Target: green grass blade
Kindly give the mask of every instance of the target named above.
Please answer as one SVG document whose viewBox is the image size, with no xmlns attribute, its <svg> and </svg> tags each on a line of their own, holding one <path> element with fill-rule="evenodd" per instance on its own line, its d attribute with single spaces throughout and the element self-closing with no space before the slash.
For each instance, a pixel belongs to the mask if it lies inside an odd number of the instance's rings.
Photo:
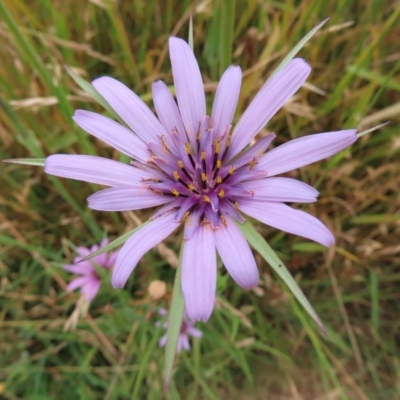
<svg viewBox="0 0 400 400">
<path fill-rule="evenodd" d="M 0 0 L 0 13 L 14 38 L 15 42 L 18 47 L 21 54 L 29 63 L 34 70 L 36 70 L 45 85 L 57 98 L 64 116 L 68 118 L 71 113 L 71 107 L 63 93 L 62 88 L 53 84 L 52 76 L 51 75 L 37 53 L 34 48 L 21 31 L 9 10 L 4 2 Z"/>
<path fill-rule="evenodd" d="M 239 228 L 253 248 L 259 252 L 261 256 L 265 259 L 286 284 L 293 294 L 308 313 L 324 333 L 327 335 L 327 330 L 311 305 L 283 263 L 261 235 L 249 221 L 247 221 L 243 224 L 236 224 Z"/>
<path fill-rule="evenodd" d="M 164 378 L 164 389 L 167 390 L 172 376 L 173 365 L 182 321 L 184 310 L 184 301 L 181 283 L 181 274 L 182 264 L 181 264 L 183 249 L 183 245 L 182 243 L 179 259 L 179 265 L 176 272 L 174 284 L 171 304 L 169 312 L 167 335 L 167 343 L 165 349 L 165 356 L 163 376 Z"/>
<path fill-rule="evenodd" d="M 233 0 L 226 1 L 222 0 L 220 4 L 221 9 L 219 14 L 220 18 L 219 46 L 220 66 L 220 76 L 231 65 L 232 61 L 232 49 L 233 41 L 234 25 L 235 5 L 235 1 Z"/>
</svg>

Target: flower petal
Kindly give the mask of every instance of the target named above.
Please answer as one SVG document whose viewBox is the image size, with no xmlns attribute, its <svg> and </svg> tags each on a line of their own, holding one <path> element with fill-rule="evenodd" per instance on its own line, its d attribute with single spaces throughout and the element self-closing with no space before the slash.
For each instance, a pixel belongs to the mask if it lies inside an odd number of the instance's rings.
<svg viewBox="0 0 400 400">
<path fill-rule="evenodd" d="M 88 248 L 82 246 L 78 246 L 76 250 L 78 255 L 82 257 L 78 257 L 78 259 L 84 258 L 85 257 L 91 253 L 91 250 Z M 74 261 L 77 262 L 79 261 Z"/>
<path fill-rule="evenodd" d="M 74 279 L 67 285 L 66 289 L 68 292 L 71 291 L 75 290 L 75 289 L 80 287 L 86 284 L 95 278 L 88 276 L 85 275 L 85 276 L 78 277 Z"/>
<path fill-rule="evenodd" d="M 164 196 L 153 192 L 147 188 L 139 187 L 140 188 L 123 186 L 121 187 L 116 187 L 102 190 L 93 194 L 87 199 L 89 208 L 101 211 L 124 211 L 135 210 L 152 207 L 170 202 L 174 200 L 174 197 Z"/>
<path fill-rule="evenodd" d="M 167 335 L 166 333 L 159 341 L 158 343 L 159 347 L 164 347 L 166 345 L 168 336 Z"/>
<path fill-rule="evenodd" d="M 249 289 L 256 286 L 259 281 L 259 275 L 256 263 L 254 257 L 246 240 L 237 226 L 228 218 L 226 218 L 226 226 L 221 225 L 214 233 L 215 241 L 218 252 L 225 266 L 229 273 L 238 285 L 245 289 Z"/>
<path fill-rule="evenodd" d="M 250 162 L 255 161 L 256 158 L 260 156 L 265 152 L 272 141 L 276 136 L 273 132 L 257 140 L 256 143 L 247 149 L 236 158 L 233 162 L 236 169 L 238 169 L 243 166 L 250 163 Z"/>
<path fill-rule="evenodd" d="M 121 152 L 127 155 L 143 162 L 147 162 L 150 156 L 147 146 L 139 137 L 126 127 L 111 119 L 90 111 L 80 110 L 76 110 L 73 119 L 82 129 L 106 143 Z"/>
<path fill-rule="evenodd" d="M 105 269 L 109 269 L 113 267 L 114 265 L 119 252 L 119 250 L 113 252 L 107 253 L 107 260 L 104 266 Z"/>
<path fill-rule="evenodd" d="M 282 177 L 272 177 L 263 179 L 250 181 L 242 183 L 242 187 L 247 190 L 253 192 L 254 200 L 259 200 L 277 202 L 316 202 L 319 192 L 310 185 L 294 179 Z"/>
<path fill-rule="evenodd" d="M 216 274 L 217 270 L 216 259 L 216 254 L 213 231 L 209 223 L 198 227 L 193 233 L 190 239 L 184 242 L 182 265 L 182 288 L 184 296 L 187 315 L 193 321 L 207 321 L 211 314 L 214 306 L 216 287 Z"/>
<path fill-rule="evenodd" d="M 197 338 L 201 338 L 203 335 L 202 331 L 194 327 L 189 327 L 186 329 L 186 333 L 191 336 Z"/>
<path fill-rule="evenodd" d="M 188 351 L 190 350 L 190 345 L 188 337 L 186 333 L 179 334 L 178 347 L 177 351 L 180 352 L 181 349 Z"/>
<path fill-rule="evenodd" d="M 84 262 L 77 264 L 68 264 L 63 266 L 63 269 L 69 272 L 80 275 L 86 275 L 90 274 L 95 273 L 95 269 L 89 261 L 84 261 Z"/>
<path fill-rule="evenodd" d="M 240 67 L 236 66 L 230 66 L 223 75 L 218 85 L 213 105 L 211 118 L 214 138 L 220 137 L 226 133 L 227 128 L 231 125 L 236 108 L 239 96 L 241 85 L 242 76 Z"/>
<path fill-rule="evenodd" d="M 149 173 L 126 164 L 112 160 L 94 156 L 78 155 L 69 155 L 58 154 L 47 157 L 45 164 L 45 172 L 52 175 L 108 186 L 117 186 L 121 185 L 128 186 L 138 186 L 141 180 L 152 178 L 152 175 Z"/>
<path fill-rule="evenodd" d="M 185 41 L 172 36 L 169 40 L 169 46 L 171 63 L 175 89 L 180 112 L 188 137 L 194 148 L 197 148 L 196 140 L 197 132 L 206 114 L 206 107 L 203 83 L 199 68 L 193 52 Z"/>
<path fill-rule="evenodd" d="M 292 140 L 270 151 L 260 158 L 257 168 L 259 168 L 267 171 L 268 176 L 272 176 L 296 169 L 331 156 L 339 152 L 354 143 L 357 139 L 357 130 L 353 129 L 310 135 Z"/>
<path fill-rule="evenodd" d="M 105 99 L 116 112 L 137 135 L 146 143 L 150 141 L 159 143 L 159 136 L 166 134 L 165 129 L 145 103 L 131 90 L 126 86 L 120 82 L 110 77 L 102 77 L 91 82 L 95 88 Z"/>
<path fill-rule="evenodd" d="M 97 294 L 99 290 L 101 285 L 101 281 L 99 280 L 94 279 L 83 286 L 82 286 L 81 290 L 81 294 L 85 296 L 87 300 L 87 301 L 91 302 Z"/>
<path fill-rule="evenodd" d="M 310 66 L 302 59 L 297 58 L 289 62 L 285 67 L 270 78 L 263 86 L 253 100 L 239 121 L 234 130 L 232 136 L 232 143 L 227 155 L 227 159 L 230 159 L 243 149 L 267 123 L 271 118 L 289 99 L 302 85 L 307 78 L 311 70 Z"/>
<path fill-rule="evenodd" d="M 239 209 L 248 215 L 266 224 L 286 232 L 301 236 L 315 241 L 323 245 L 328 247 L 334 244 L 335 240 L 333 235 L 330 231 L 321 221 L 307 213 L 300 210 L 296 210 L 282 203 L 277 203 L 258 201 L 252 199 L 239 202 Z"/>
<path fill-rule="evenodd" d="M 152 221 L 140 229 L 131 236 L 120 250 L 116 262 L 112 275 L 112 285 L 116 288 L 122 288 L 139 261 L 145 253 L 158 244 L 173 232 L 180 224 L 175 221 L 175 212 L 170 212 Z"/>
<path fill-rule="evenodd" d="M 153 101 L 158 117 L 160 121 L 167 131 L 169 133 L 176 130 L 178 134 L 185 142 L 187 139 L 181 116 L 177 105 L 170 91 L 163 81 L 156 81 L 152 86 Z"/>
</svg>

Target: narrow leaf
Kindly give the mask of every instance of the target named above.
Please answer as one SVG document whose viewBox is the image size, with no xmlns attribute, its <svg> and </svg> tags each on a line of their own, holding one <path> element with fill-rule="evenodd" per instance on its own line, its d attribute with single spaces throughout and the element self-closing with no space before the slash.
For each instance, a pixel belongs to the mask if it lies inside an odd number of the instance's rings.
<svg viewBox="0 0 400 400">
<path fill-rule="evenodd" d="M 181 273 L 182 267 L 181 263 L 183 250 L 183 244 L 182 244 L 179 257 L 179 265 L 176 272 L 174 284 L 171 304 L 169 312 L 167 334 L 167 343 L 165 348 L 164 377 L 164 391 L 167 392 L 172 375 L 173 364 L 177 347 L 178 339 L 181 327 L 184 310 L 184 301 L 181 283 Z"/>
<path fill-rule="evenodd" d="M 118 115 L 111 107 L 101 94 L 95 89 L 93 85 L 82 78 L 78 75 L 69 67 L 65 66 L 66 70 L 71 77 L 81 88 L 84 91 L 88 94 L 109 112 L 113 118 L 117 119 L 120 122 L 125 125 L 125 124 Z"/>
<path fill-rule="evenodd" d="M 322 322 L 288 270 L 273 250 L 261 235 L 249 221 L 247 221 L 243 224 L 237 223 L 237 225 L 248 241 L 253 248 L 260 253 L 260 254 L 270 265 L 286 284 L 293 294 L 308 313 L 313 319 L 323 332 L 327 335 L 327 331 Z"/>
<path fill-rule="evenodd" d="M 45 163 L 45 159 L 35 158 L 20 158 L 18 159 L 11 159 L 3 160 L 3 162 L 17 164 L 29 165 L 38 166 L 44 167 Z"/>
<path fill-rule="evenodd" d="M 292 60 L 295 56 L 304 46 L 311 38 L 329 19 L 328 17 L 315 27 L 301 39 L 298 43 L 281 62 L 274 71 L 271 76 L 273 75 L 283 68 L 288 62 Z"/>
<path fill-rule="evenodd" d="M 131 236 L 140 229 L 149 223 L 151 221 L 146 221 L 146 222 L 132 230 L 121 236 L 113 241 L 109 243 L 105 246 L 94 252 L 88 255 L 79 261 L 80 262 L 86 261 L 91 259 L 99 255 L 109 251 L 121 245 L 126 242 L 129 238 Z"/>
</svg>

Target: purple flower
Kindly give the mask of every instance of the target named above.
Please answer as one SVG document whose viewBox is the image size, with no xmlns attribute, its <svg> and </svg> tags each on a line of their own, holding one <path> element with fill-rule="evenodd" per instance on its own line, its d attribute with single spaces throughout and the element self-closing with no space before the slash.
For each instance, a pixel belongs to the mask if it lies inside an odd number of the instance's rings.
<svg viewBox="0 0 400 400">
<path fill-rule="evenodd" d="M 84 261 L 80 262 L 81 259 L 107 245 L 109 241 L 108 239 L 104 239 L 99 245 L 94 245 L 90 248 L 80 247 L 77 248 L 78 256 L 74 258 L 74 264 L 68 265 L 64 265 L 63 268 L 68 271 L 81 276 L 74 279 L 67 285 L 67 291 L 72 291 L 80 287 L 81 289 L 81 293 L 89 302 L 92 301 L 97 294 L 101 284 L 101 280 L 96 270 L 95 266 L 103 268 L 107 270 L 114 266 L 119 251 L 115 252 L 103 253 L 95 257 L 89 261 Z"/>
<path fill-rule="evenodd" d="M 208 320 L 212 312 L 215 298 L 217 266 L 216 250 L 231 276 L 240 286 L 246 289 L 256 286 L 259 279 L 258 270 L 249 245 L 234 221 L 244 222 L 243 213 L 278 229 L 310 239 L 329 247 L 334 243 L 334 236 L 319 220 L 309 214 L 286 205 L 292 202 L 305 203 L 317 201 L 318 190 L 297 180 L 277 175 L 328 157 L 342 150 L 357 140 L 356 129 L 311 135 L 293 140 L 266 152 L 275 135 L 271 133 L 244 149 L 280 108 L 303 84 L 312 69 L 303 59 L 294 59 L 267 81 L 251 103 L 234 128 L 232 122 L 241 87 L 241 69 L 236 66 L 229 67 L 223 75 L 217 89 L 211 115 L 207 116 L 205 97 L 200 71 L 192 51 L 186 42 L 177 38 L 169 38 L 170 52 L 177 104 L 164 82 L 158 81 L 153 84 L 153 99 L 158 119 L 140 98 L 123 84 L 109 77 L 97 78 L 92 84 L 129 128 L 96 113 L 79 110 L 74 115 L 75 122 L 84 130 L 133 158 L 130 165 L 98 157 L 81 155 L 53 155 L 46 159 L 45 171 L 50 174 L 110 186 L 88 197 L 89 207 L 96 210 L 109 211 L 134 210 L 163 205 L 151 218 L 150 222 L 130 237 L 120 251 L 112 277 L 113 287 L 123 287 L 141 257 L 184 223 L 184 242 L 182 266 L 182 287 L 187 312 L 191 321 Z"/>
<path fill-rule="evenodd" d="M 178 338 L 177 347 L 177 353 L 180 353 L 182 349 L 189 351 L 190 347 L 189 337 L 201 338 L 203 334 L 200 330 L 194 327 L 195 323 L 190 320 L 185 312 L 183 316 L 180 331 Z M 167 333 L 159 340 L 159 346 L 164 347 L 167 342 Z M 168 322 L 157 321 L 156 325 L 157 327 L 161 326 L 165 329 L 169 328 L 168 327 Z M 169 313 L 164 309 L 162 307 L 159 311 L 159 315 L 165 316 Z"/>
</svg>

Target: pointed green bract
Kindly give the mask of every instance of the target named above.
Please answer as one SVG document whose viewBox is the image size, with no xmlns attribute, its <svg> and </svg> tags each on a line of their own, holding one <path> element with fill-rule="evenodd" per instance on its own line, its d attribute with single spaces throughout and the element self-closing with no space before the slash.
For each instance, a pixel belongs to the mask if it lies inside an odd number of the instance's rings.
<svg viewBox="0 0 400 400">
<path fill-rule="evenodd" d="M 181 283 L 181 277 L 183 245 L 182 243 L 179 258 L 179 265 L 176 272 L 175 277 L 172 299 L 168 318 L 167 339 L 167 343 L 165 348 L 164 377 L 164 388 L 167 392 L 172 375 L 173 364 L 175 356 L 184 310 L 184 301 Z"/>
<path fill-rule="evenodd" d="M 73 80 L 80 86 L 82 90 L 88 94 L 109 112 L 113 118 L 117 119 L 120 122 L 125 125 L 125 124 L 104 98 L 100 94 L 94 87 L 93 85 L 82 78 L 78 75 L 69 67 L 65 66 L 66 70 Z"/>
<path fill-rule="evenodd" d="M 88 255 L 79 261 L 80 262 L 86 261 L 91 259 L 99 255 L 109 251 L 121 245 L 126 242 L 129 238 L 131 236 L 136 232 L 149 223 L 151 221 L 146 221 L 146 222 L 132 230 L 121 236 L 113 241 L 109 243 L 105 246 L 94 252 Z"/>
<path fill-rule="evenodd" d="M 286 267 L 273 250 L 261 235 L 248 220 L 244 224 L 236 223 L 239 228 L 247 240 L 254 249 L 260 253 L 260 254 L 281 278 L 285 283 L 300 303 L 324 333 L 327 335 L 327 330 L 309 302 Z"/>
<path fill-rule="evenodd" d="M 381 124 L 366 130 L 358 133 L 357 135 L 358 137 L 359 138 L 369 133 L 377 130 L 384 126 L 388 125 L 391 122 L 386 122 Z"/>
<path fill-rule="evenodd" d="M 17 159 L 13 159 L 3 160 L 3 162 L 11 163 L 16 164 L 28 165 L 39 166 L 44 167 L 45 163 L 45 159 L 37 158 L 21 158 Z"/>
<path fill-rule="evenodd" d="M 271 76 L 272 76 L 283 68 L 288 62 L 292 60 L 295 56 L 311 38 L 329 19 L 330 18 L 327 18 L 311 30 L 307 35 L 303 37 L 300 41 L 289 53 L 281 62 L 276 68 L 273 72 Z"/>
<path fill-rule="evenodd" d="M 191 14 L 190 16 L 189 22 L 189 26 L 188 43 L 189 45 L 193 52 L 194 48 L 194 44 L 193 29 L 193 19 Z"/>
</svg>

